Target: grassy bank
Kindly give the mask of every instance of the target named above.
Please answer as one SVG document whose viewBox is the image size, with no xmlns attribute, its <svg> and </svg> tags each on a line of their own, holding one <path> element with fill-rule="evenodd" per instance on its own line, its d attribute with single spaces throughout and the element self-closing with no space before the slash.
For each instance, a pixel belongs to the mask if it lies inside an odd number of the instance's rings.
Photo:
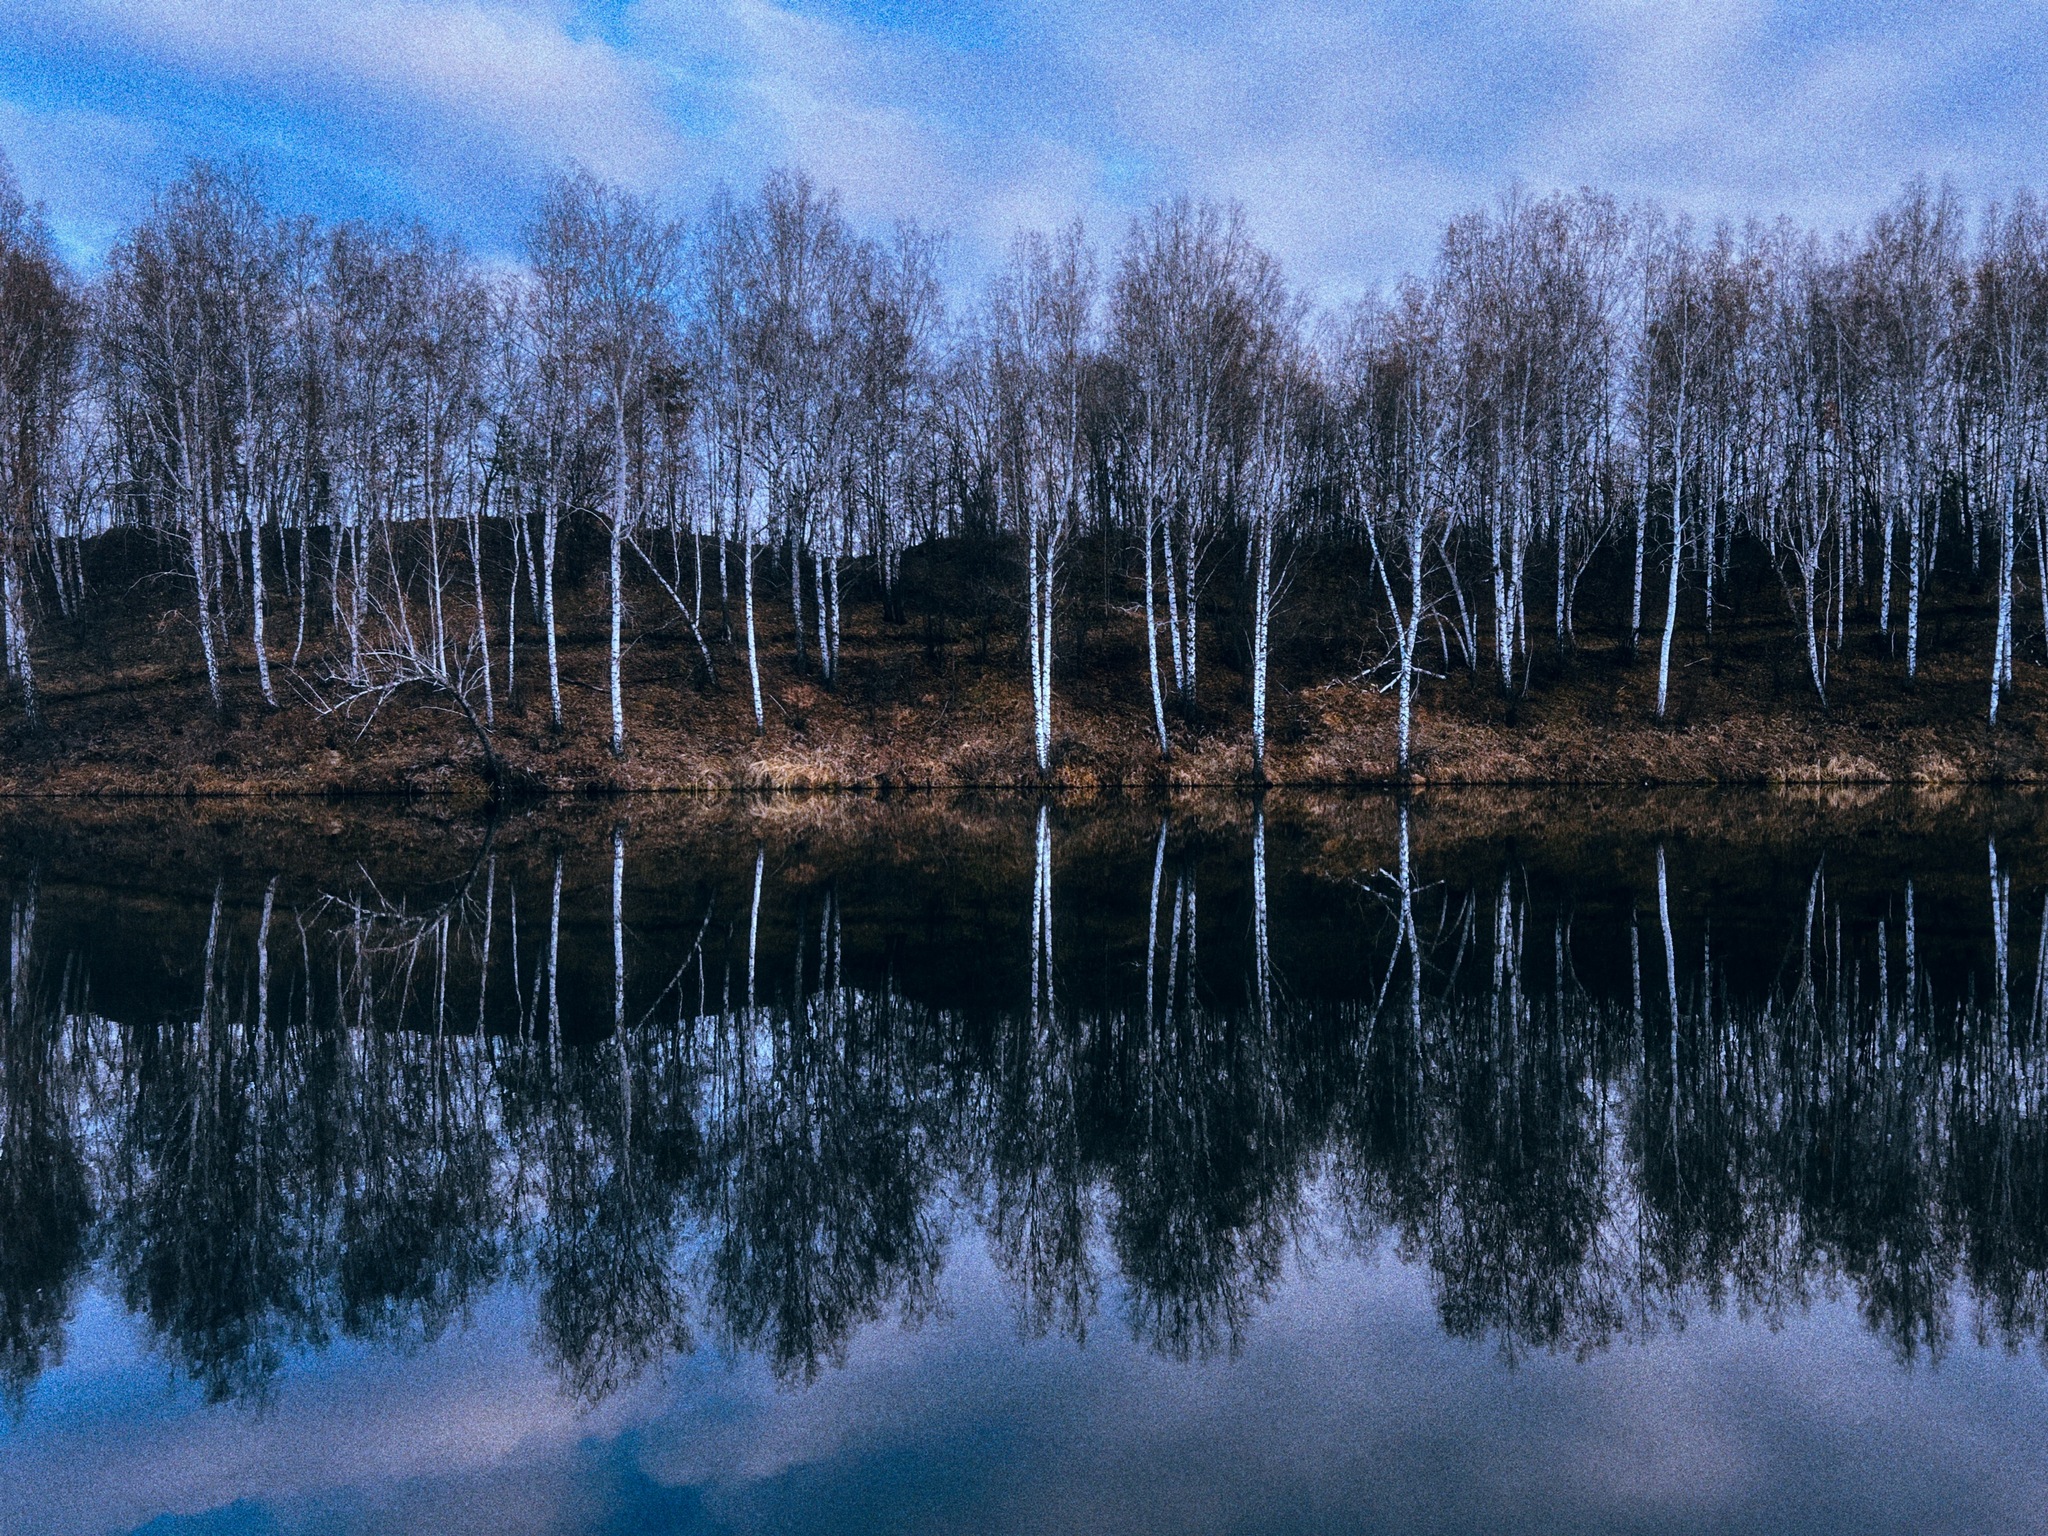
<svg viewBox="0 0 2048 1536">
<path fill-rule="evenodd" d="M 541 634 L 524 624 L 509 694 L 499 634 L 493 742 L 515 790 L 560 793 L 749 789 L 953 788 L 1035 785 L 1017 587 L 1002 548 L 942 543 L 909 554 L 894 614 L 856 576 L 847 591 L 840 677 L 830 687 L 797 658 L 786 586 L 764 557 L 758 596 L 766 725 L 755 734 L 741 646 L 710 587 L 705 610 L 715 675 L 705 677 L 690 635 L 651 581 L 634 587 L 625 676 L 629 748 L 620 760 L 606 748 L 606 612 L 599 549 L 575 545 L 564 556 L 559 635 L 565 723 L 550 724 Z M 1768 570 L 1732 571 L 1708 635 L 1702 598 L 1683 597 L 1668 718 L 1657 721 L 1654 649 L 1629 652 L 1619 559 L 1590 579 L 1572 641 L 1553 641 L 1546 614 L 1532 611 L 1526 678 L 1507 692 L 1494 673 L 1438 664 L 1419 692 L 1416 779 L 1425 784 L 2036 782 L 2048 777 L 2048 672 L 2024 648 L 2012 699 L 1996 730 L 1984 722 L 1990 606 L 1955 581 L 1925 620 L 1920 677 L 1906 680 L 1902 646 L 1853 613 L 1821 706 L 1783 595 Z M 302 643 L 290 594 L 272 597 L 271 653 L 283 707 L 262 704 L 246 632 L 230 631 L 226 710 L 210 709 L 188 589 L 145 535 L 123 534 L 89 550 L 90 618 L 49 617 L 38 644 L 41 719 L 0 705 L 0 793 L 19 795 L 483 795 L 482 750 L 444 700 L 401 693 L 378 712 L 321 712 L 317 657 L 333 653 L 330 615 L 316 602 Z M 1057 647 L 1055 785 L 1085 789 L 1248 785 L 1252 776 L 1244 622 L 1226 578 L 1211 584 L 1197 699 L 1170 707 L 1173 753 L 1162 760 L 1154 738 L 1142 623 L 1127 576 L 1083 547 L 1073 557 Z M 1388 650 L 1363 560 L 1326 559 L 1297 573 L 1279 613 L 1268 778 L 1281 786 L 1372 786 L 1394 777 L 1394 702 L 1372 671 Z"/>
</svg>

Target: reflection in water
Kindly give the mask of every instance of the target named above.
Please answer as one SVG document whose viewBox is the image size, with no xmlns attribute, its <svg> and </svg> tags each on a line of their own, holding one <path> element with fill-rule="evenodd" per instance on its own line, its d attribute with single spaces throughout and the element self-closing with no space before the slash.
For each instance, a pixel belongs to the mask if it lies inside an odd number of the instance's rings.
<svg viewBox="0 0 2048 1536">
<path fill-rule="evenodd" d="M 1969 878 L 1942 845 L 1937 914 L 1908 866 L 1838 875 L 1825 852 L 1722 861 L 1698 845 L 1646 839 L 1590 871 L 1479 842 L 1428 854 L 1401 806 L 1375 860 L 1334 858 L 1310 826 L 1270 827 L 1264 807 L 1220 830 L 1163 815 L 1117 833 L 1042 805 L 1021 829 L 1031 890 L 995 879 L 988 905 L 841 861 L 771 835 L 637 864 L 625 821 L 591 848 L 486 836 L 462 877 L 401 892 L 357 872 L 311 883 L 299 866 L 213 887 L 148 926 L 96 886 L 65 886 L 61 922 L 48 869 L 7 873 L 7 975 L 0 1026 L 0 1379 L 15 1402 L 60 1358 L 74 1301 L 92 1275 L 144 1323 L 159 1353 L 216 1399 L 262 1396 L 294 1352 L 347 1338 L 401 1344 L 435 1337 L 507 1280 L 535 1296 L 536 1347 L 574 1394 L 595 1401 L 704 1340 L 763 1356 L 785 1380 L 815 1379 L 876 1319 L 928 1315 L 951 1244 L 984 1241 L 1029 1332 L 1087 1336 L 1113 1291 L 1123 1327 L 1174 1359 L 1231 1350 L 1298 1253 L 1391 1240 L 1427 1269 L 1443 1327 L 1522 1351 L 1596 1349 L 1718 1306 L 1775 1319 L 1840 1283 L 1901 1358 L 1944 1351 L 1959 1327 L 2014 1347 L 2048 1341 L 2048 911 L 1989 837 Z"/>
</svg>

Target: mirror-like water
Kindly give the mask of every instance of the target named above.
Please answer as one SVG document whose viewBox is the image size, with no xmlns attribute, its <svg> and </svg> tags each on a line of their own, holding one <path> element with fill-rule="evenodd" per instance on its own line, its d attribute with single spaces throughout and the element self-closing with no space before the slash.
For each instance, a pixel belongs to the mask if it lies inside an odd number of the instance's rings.
<svg viewBox="0 0 2048 1536">
<path fill-rule="evenodd" d="M 16 818 L 0 828 L 0 1394 L 0 1528 L 83 1532 L 801 1530 L 2036 1529 L 2048 1485 L 2048 805 L 2024 798 L 1876 796 L 1831 803 L 1724 794 L 1105 804 L 667 801 L 556 809 L 492 826 L 322 806 L 244 817 L 205 807 Z"/>
</svg>

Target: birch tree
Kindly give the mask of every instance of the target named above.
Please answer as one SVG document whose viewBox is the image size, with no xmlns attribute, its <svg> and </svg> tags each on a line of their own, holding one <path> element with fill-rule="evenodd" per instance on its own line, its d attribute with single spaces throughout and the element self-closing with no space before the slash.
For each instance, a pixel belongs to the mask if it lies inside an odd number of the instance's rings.
<svg viewBox="0 0 2048 1536">
<path fill-rule="evenodd" d="M 1442 351 L 1441 313 L 1425 289 L 1410 284 L 1393 307 L 1369 304 L 1359 309 L 1341 345 L 1339 389 L 1345 416 L 1344 460 L 1346 497 L 1371 550 L 1373 569 L 1393 623 L 1397 703 L 1395 772 L 1405 776 L 1412 766 L 1413 711 L 1423 622 L 1430 609 L 1425 583 L 1431 553 L 1451 512 L 1451 478 L 1457 450 L 1454 378 Z"/>
<path fill-rule="evenodd" d="M 1125 458 L 1143 544 L 1147 645 L 1162 757 L 1170 752 L 1160 691 L 1155 590 L 1163 585 L 1173 685 L 1183 713 L 1192 713 L 1197 703 L 1197 614 L 1212 540 L 1225 523 L 1246 446 L 1255 431 L 1257 377 L 1273 333 L 1260 323 L 1287 310 L 1279 269 L 1249 238 L 1241 208 L 1192 203 L 1185 198 L 1159 204 L 1134 223 L 1120 254 L 1110 302 L 1110 349 L 1130 386 L 1129 430 L 1135 442 Z"/>
<path fill-rule="evenodd" d="M 1041 777 L 1051 770 L 1055 595 L 1061 549 L 1077 518 L 1082 475 L 1082 387 L 1093 337 L 1094 261 L 1076 224 L 1052 241 L 1026 235 L 1013 248 L 1009 263 L 993 284 L 987 302 L 986 366 L 996 410 L 997 485 L 1023 541 L 1026 571 L 1026 647 L 1031 690 L 1034 759 Z"/>
<path fill-rule="evenodd" d="M 6 668 L 18 682 L 23 709 L 32 718 L 38 713 L 29 585 L 34 565 L 37 532 L 49 519 L 60 473 L 68 415 L 79 377 L 80 313 L 37 215 L 24 203 L 5 158 L 0 158 L 0 625 Z"/>
<path fill-rule="evenodd" d="M 671 351 L 673 289 L 680 274 L 679 232 L 631 195 L 602 184 L 585 173 L 556 181 L 545 200 L 533 244 L 538 284 L 560 310 L 563 327 L 553 340 L 589 372 L 608 426 L 609 496 L 607 506 L 608 546 L 610 751 L 623 758 L 626 744 L 622 675 L 623 592 L 622 553 L 637 511 L 631 488 L 629 421 L 646 408 L 649 377 Z M 566 377 L 572 369 L 566 354 L 560 365 Z"/>
<path fill-rule="evenodd" d="M 247 498 L 249 458 L 261 434 L 253 412 L 253 320 L 241 289 L 262 266 L 262 256 L 245 248 L 264 228 L 261 208 L 250 173 L 225 174 L 201 163 L 157 199 L 149 216 L 110 257 L 101 341 L 109 354 L 129 487 L 140 503 L 181 531 L 197 596 L 197 623 L 210 695 L 217 713 L 224 707 L 219 653 L 222 562 L 233 557 L 221 547 L 237 497 Z"/>
</svg>

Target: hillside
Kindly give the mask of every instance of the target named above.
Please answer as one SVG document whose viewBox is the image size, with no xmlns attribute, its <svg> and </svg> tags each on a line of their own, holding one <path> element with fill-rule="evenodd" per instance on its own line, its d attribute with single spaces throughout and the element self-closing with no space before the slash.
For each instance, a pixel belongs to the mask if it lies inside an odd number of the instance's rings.
<svg viewBox="0 0 2048 1536">
<path fill-rule="evenodd" d="M 762 555 L 757 593 L 767 730 L 753 732 L 741 641 L 723 637 L 714 584 L 704 604 L 716 678 L 704 679 L 691 636 L 658 586 L 636 572 L 624 670 L 629 745 L 622 761 L 606 749 L 604 547 L 587 535 L 564 550 L 559 601 L 565 728 L 549 725 L 540 632 L 523 609 L 515 689 L 507 697 L 498 654 L 494 743 L 513 791 L 568 792 L 812 787 L 881 789 L 1035 784 L 1015 552 L 995 543 L 944 541 L 906 554 L 894 619 L 871 584 L 850 568 L 837 686 L 797 667 L 785 577 Z M 1532 657 L 1527 681 L 1509 696 L 1489 669 L 1424 679 L 1418 699 L 1418 783 L 2017 782 L 2048 778 L 2041 637 L 2023 635 L 2013 701 L 1995 731 L 1983 720 L 1991 620 L 1988 591 L 1957 572 L 1935 584 L 1916 681 L 1866 611 L 1851 610 L 1823 709 L 1808 679 L 1802 643 L 1773 572 L 1737 563 L 1720 592 L 1711 641 L 1699 592 L 1682 596 L 1669 721 L 1656 721 L 1654 648 L 1628 655 L 1623 556 L 1610 551 L 1583 585 L 1574 644 L 1559 648 L 1541 604 L 1528 615 Z M 11 794 L 485 794 L 480 747 L 445 701 L 414 690 L 378 711 L 321 712 L 333 633 L 317 594 L 296 671 L 297 611 L 289 594 L 272 595 L 271 653 L 283 707 L 262 705 L 244 618 L 230 619 L 225 711 L 209 708 L 188 580 L 151 536 L 127 531 L 88 543 L 79 616 L 46 615 L 35 645 L 42 717 L 29 721 L 13 695 L 0 704 L 0 792 Z M 1226 569 L 1208 585 L 1197 706 L 1173 711 L 1174 756 L 1162 763 L 1154 742 L 1136 578 L 1085 543 L 1069 552 L 1056 648 L 1055 785 L 1084 788 L 1250 783 L 1245 623 Z M 1366 674 L 1388 653 L 1384 622 L 1362 553 L 1326 550 L 1296 568 L 1277 617 L 1269 779 L 1288 785 L 1382 785 L 1392 779 L 1394 702 Z M 1655 597 L 1645 627 L 1662 624 Z"/>
</svg>

